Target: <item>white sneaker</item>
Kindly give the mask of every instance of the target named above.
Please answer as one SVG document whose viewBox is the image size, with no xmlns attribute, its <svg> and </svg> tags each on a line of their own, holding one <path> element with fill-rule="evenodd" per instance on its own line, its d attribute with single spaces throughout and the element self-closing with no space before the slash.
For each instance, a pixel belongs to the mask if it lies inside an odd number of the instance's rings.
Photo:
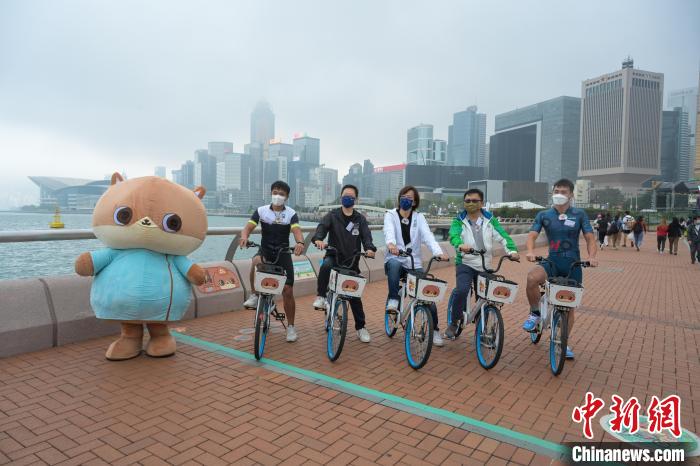
<svg viewBox="0 0 700 466">
<path fill-rule="evenodd" d="M 257 294 L 252 294 L 243 304 L 245 308 L 250 309 L 256 309 L 258 305 L 258 302 L 259 298 Z"/>
<path fill-rule="evenodd" d="M 399 301 L 396 299 L 389 299 L 387 305 L 387 310 L 389 310 L 398 311 Z"/>
<path fill-rule="evenodd" d="M 315 309 L 321 309 L 325 310 L 327 307 L 327 303 L 325 298 L 320 296 L 317 296 L 312 305 Z"/>
<path fill-rule="evenodd" d="M 358 329 L 357 333 L 359 340 L 364 343 L 369 343 L 371 338 L 369 333 L 366 328 L 363 328 L 359 330 Z"/>
<path fill-rule="evenodd" d="M 433 345 L 440 347 L 444 346 L 444 342 L 443 339 L 437 330 L 434 330 L 433 337 Z"/>
<path fill-rule="evenodd" d="M 292 325 L 288 325 L 286 335 L 286 341 L 289 342 L 294 342 L 296 341 L 298 336 L 295 327 Z"/>
</svg>

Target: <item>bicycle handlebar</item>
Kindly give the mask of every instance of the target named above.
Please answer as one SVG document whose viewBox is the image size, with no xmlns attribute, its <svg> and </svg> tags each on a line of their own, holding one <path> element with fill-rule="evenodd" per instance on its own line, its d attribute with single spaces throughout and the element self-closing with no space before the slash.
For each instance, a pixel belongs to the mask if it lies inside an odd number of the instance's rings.
<svg viewBox="0 0 700 466">
<path fill-rule="evenodd" d="M 403 257 L 410 257 L 411 261 L 411 269 L 415 271 L 415 266 L 414 259 L 412 253 L 412 248 L 408 248 L 405 250 L 399 250 L 398 256 Z M 433 261 L 439 261 L 437 262 L 444 261 L 449 262 L 449 258 L 445 260 L 440 258 L 437 256 L 433 256 L 430 260 L 427 268 L 424 273 L 427 275 L 429 272 L 432 265 Z"/>
<path fill-rule="evenodd" d="M 476 250 L 472 248 L 468 253 L 472 255 L 481 255 L 482 267 L 485 272 L 492 274 L 497 274 L 500 269 L 504 260 L 507 259 L 514 262 L 521 262 L 517 259 L 514 259 L 508 254 L 501 256 L 500 261 L 499 259 L 498 266 L 494 269 L 490 269 L 486 267 L 485 262 L 485 256 L 486 250 Z"/>
<path fill-rule="evenodd" d="M 282 253 L 292 253 L 295 249 L 291 247 L 283 247 L 276 250 L 275 261 L 271 262 L 266 261 L 264 256 L 262 254 L 260 255 L 262 262 L 268 264 L 273 265 L 277 264 Z M 259 244 L 252 241 L 247 241 L 246 247 L 257 247 L 260 252 L 262 246 Z"/>
<path fill-rule="evenodd" d="M 340 264 L 341 267 L 346 267 L 351 269 L 355 266 L 355 261 L 361 257 L 369 258 L 372 259 L 373 257 L 368 256 L 366 252 L 355 252 L 351 258 L 345 258 L 347 259 Z M 338 252 L 337 248 L 330 246 L 325 247 L 325 251 Z M 351 260 L 351 265 L 349 266 L 346 265 L 348 260 L 349 259 Z"/>
<path fill-rule="evenodd" d="M 570 279 L 571 274 L 576 267 L 586 268 L 591 266 L 590 261 L 574 261 L 571 265 L 568 273 L 566 277 L 568 279 Z M 535 261 L 539 263 L 546 262 L 552 264 L 553 262 L 547 257 L 540 256 L 536 256 Z"/>
</svg>

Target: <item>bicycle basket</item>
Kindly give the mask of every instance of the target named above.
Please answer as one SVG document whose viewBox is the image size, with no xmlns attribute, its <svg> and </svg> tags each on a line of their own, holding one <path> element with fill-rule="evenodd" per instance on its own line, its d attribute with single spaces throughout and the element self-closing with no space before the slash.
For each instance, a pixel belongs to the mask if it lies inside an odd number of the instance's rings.
<svg viewBox="0 0 700 466">
<path fill-rule="evenodd" d="M 503 277 L 498 275 L 486 273 L 479 273 L 477 280 L 477 295 L 481 298 L 496 302 L 507 304 L 513 303 L 517 295 L 518 289 L 518 284 L 514 282 L 507 280 Z"/>
<path fill-rule="evenodd" d="M 259 293 L 277 295 L 281 294 L 286 280 L 286 274 L 283 268 L 278 266 L 267 264 L 259 264 L 255 276 L 254 289 Z"/>
<path fill-rule="evenodd" d="M 556 278 L 552 278 L 547 283 L 547 296 L 550 303 L 554 305 L 559 306 L 574 308 L 579 306 L 581 302 L 583 293 L 583 288 L 570 279 L 557 280 Z"/>
<path fill-rule="evenodd" d="M 333 268 L 331 271 L 329 283 L 329 287 L 332 291 L 341 296 L 354 297 L 358 298 L 362 296 L 363 291 L 366 284 L 366 278 L 354 271 L 349 269 L 339 268 Z"/>
<path fill-rule="evenodd" d="M 407 292 L 410 297 L 423 301 L 438 303 L 443 300 L 447 287 L 447 282 L 438 279 L 428 275 L 416 272 L 410 272 L 407 274 L 406 285 Z"/>
</svg>

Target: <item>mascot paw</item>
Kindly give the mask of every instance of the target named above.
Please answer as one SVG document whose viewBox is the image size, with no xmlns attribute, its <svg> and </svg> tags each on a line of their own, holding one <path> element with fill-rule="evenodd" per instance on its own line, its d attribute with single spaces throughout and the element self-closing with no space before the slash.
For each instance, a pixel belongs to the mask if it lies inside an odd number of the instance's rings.
<svg viewBox="0 0 700 466">
<path fill-rule="evenodd" d="M 122 323 L 122 330 L 120 338 L 112 343 L 109 347 L 106 353 L 106 359 L 113 361 L 119 361 L 131 359 L 139 356 L 142 350 L 143 328 L 142 324 L 126 324 Z"/>
<path fill-rule="evenodd" d="M 150 337 L 146 350 L 146 355 L 153 357 L 165 357 L 172 356 L 176 350 L 176 340 L 170 335 L 167 324 L 148 324 L 147 326 L 149 331 Z"/>
</svg>

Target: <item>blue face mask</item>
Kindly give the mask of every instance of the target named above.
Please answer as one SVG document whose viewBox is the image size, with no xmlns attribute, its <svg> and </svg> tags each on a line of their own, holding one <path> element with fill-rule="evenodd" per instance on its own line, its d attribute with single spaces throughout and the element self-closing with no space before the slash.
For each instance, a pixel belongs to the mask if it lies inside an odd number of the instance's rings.
<svg viewBox="0 0 700 466">
<path fill-rule="evenodd" d="M 355 202 L 355 198 L 351 196 L 342 196 L 341 201 L 343 207 L 349 208 L 354 206 Z"/>
<path fill-rule="evenodd" d="M 399 204 L 401 210 L 407 211 L 411 209 L 413 205 L 413 200 L 406 198 L 401 198 Z"/>
</svg>

